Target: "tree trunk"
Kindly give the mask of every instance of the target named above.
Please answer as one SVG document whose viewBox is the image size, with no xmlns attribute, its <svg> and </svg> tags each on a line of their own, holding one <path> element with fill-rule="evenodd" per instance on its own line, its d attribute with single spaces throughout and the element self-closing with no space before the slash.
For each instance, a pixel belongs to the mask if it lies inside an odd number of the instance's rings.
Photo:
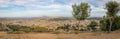
<svg viewBox="0 0 120 39">
<path fill-rule="evenodd" d="M 110 33 L 112 29 L 112 18 L 111 16 L 109 20 L 110 24 L 108 33 Z"/>
<path fill-rule="evenodd" d="M 78 21 L 76 25 L 76 29 L 77 29 L 75 33 L 78 34 L 79 28 L 79 26 L 80 20 L 76 20 Z"/>
<path fill-rule="evenodd" d="M 79 23 L 80 25 L 80 19 L 78 22 L 78 31 L 80 28 Z"/>
</svg>

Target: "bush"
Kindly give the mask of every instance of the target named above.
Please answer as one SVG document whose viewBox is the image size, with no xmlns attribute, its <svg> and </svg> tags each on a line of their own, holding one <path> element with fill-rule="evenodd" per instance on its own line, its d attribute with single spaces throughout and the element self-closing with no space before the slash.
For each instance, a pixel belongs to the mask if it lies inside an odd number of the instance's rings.
<svg viewBox="0 0 120 39">
<path fill-rule="evenodd" d="M 6 26 L 14 31 L 19 31 L 30 32 L 31 31 L 31 27 L 18 25 L 8 25 Z"/>
<path fill-rule="evenodd" d="M 0 23 L 0 31 L 4 30 L 2 28 L 2 23 Z"/>
<path fill-rule="evenodd" d="M 49 32 L 49 30 L 47 28 L 43 27 L 32 27 L 31 30 L 33 32 Z"/>
<path fill-rule="evenodd" d="M 19 30 L 21 26 L 19 25 L 8 25 L 6 26 L 14 31 L 18 31 Z"/>
<path fill-rule="evenodd" d="M 70 25 L 68 24 L 66 25 L 65 25 L 57 27 L 56 31 L 57 30 L 61 29 L 68 32 L 70 29 Z"/>
<path fill-rule="evenodd" d="M 26 26 L 14 25 L 8 25 L 6 26 L 14 31 L 18 31 L 31 32 L 48 32 L 48 29 L 44 27 L 34 27 Z"/>
<path fill-rule="evenodd" d="M 103 20 L 100 21 L 101 25 L 101 27 L 100 27 L 102 31 L 109 31 L 110 25 L 109 18 L 105 17 L 104 16 Z M 113 21 L 112 20 L 113 24 L 112 22 L 112 27 L 111 31 L 114 31 L 120 29 L 120 17 L 115 17 Z"/>
<path fill-rule="evenodd" d="M 97 30 L 96 29 L 96 26 L 98 26 L 98 23 L 95 21 L 93 21 L 87 26 L 88 30 L 93 31 Z"/>
</svg>

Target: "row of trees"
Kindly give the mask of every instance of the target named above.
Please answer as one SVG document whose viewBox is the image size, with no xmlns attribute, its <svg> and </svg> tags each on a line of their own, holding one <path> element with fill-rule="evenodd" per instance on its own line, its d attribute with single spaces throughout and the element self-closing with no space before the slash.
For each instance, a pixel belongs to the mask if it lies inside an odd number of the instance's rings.
<svg viewBox="0 0 120 39">
<path fill-rule="evenodd" d="M 105 30 L 109 32 L 110 32 L 114 29 L 112 28 L 115 28 L 115 25 L 117 27 L 120 26 L 120 25 L 116 24 L 117 25 L 114 24 L 118 22 L 114 20 L 118 20 L 119 21 L 120 19 L 119 20 L 120 17 L 117 15 L 120 10 L 120 4 L 118 2 L 114 1 L 108 1 L 110 2 L 106 3 L 105 9 L 107 10 L 106 15 L 104 16 L 102 21 L 101 24 L 102 28 L 101 26 L 101 29 L 107 28 Z M 81 3 L 80 5 L 75 5 L 77 4 L 72 5 L 73 11 L 73 16 L 76 20 L 81 21 L 79 20 L 84 20 L 91 15 L 89 13 L 91 12 L 90 5 L 87 3 L 83 3 L 85 2 Z M 106 21 L 106 19 L 107 19 L 107 20 Z M 78 24 L 79 24 L 79 23 L 78 22 Z M 105 27 L 106 26 L 108 27 Z M 116 28 L 116 29 L 117 29 L 118 28 Z M 120 22 L 119 22 L 119 23 L 120 23 Z"/>
</svg>

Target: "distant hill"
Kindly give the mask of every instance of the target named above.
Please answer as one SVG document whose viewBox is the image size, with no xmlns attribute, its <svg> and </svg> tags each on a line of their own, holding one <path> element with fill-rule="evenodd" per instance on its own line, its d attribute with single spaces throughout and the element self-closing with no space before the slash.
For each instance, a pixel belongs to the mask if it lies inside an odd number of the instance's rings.
<svg viewBox="0 0 120 39">
<path fill-rule="evenodd" d="M 90 17 L 87 19 L 92 20 L 101 20 L 103 18 L 101 17 Z"/>
<path fill-rule="evenodd" d="M 74 18 L 72 17 L 52 17 L 45 16 L 41 17 L 17 17 L 19 18 L 15 17 L 6 17 L 0 18 L 0 21 L 6 20 L 10 21 L 11 20 L 27 20 L 36 19 L 40 19 L 49 20 L 53 21 L 51 20 L 55 21 L 62 20 L 74 20 Z M 101 20 L 103 18 L 101 17 L 89 17 L 88 20 L 93 20 L 91 19 L 96 20 Z"/>
</svg>

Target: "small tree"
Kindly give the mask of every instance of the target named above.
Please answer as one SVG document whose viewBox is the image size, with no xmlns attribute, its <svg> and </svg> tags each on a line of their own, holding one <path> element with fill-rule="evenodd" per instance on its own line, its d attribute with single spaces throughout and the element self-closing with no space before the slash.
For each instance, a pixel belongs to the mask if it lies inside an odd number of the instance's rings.
<svg viewBox="0 0 120 39">
<path fill-rule="evenodd" d="M 113 22 L 115 17 L 117 17 L 117 13 L 119 12 L 120 8 L 118 7 L 120 7 L 118 2 L 114 1 L 108 1 L 110 2 L 106 3 L 107 15 L 107 16 L 109 19 L 110 24 L 109 27 L 109 31 L 107 32 L 110 32 L 112 28 Z"/>
<path fill-rule="evenodd" d="M 100 27 L 102 31 L 109 31 L 110 27 L 109 29 L 110 25 L 109 27 L 110 23 L 109 18 L 108 17 L 104 17 L 103 20 L 100 21 L 101 25 L 101 27 Z M 117 18 L 116 16 L 112 22 L 111 32 L 112 31 L 114 31 L 120 29 L 120 16 L 117 16 Z"/>
<path fill-rule="evenodd" d="M 90 11 L 90 7 L 88 3 L 83 3 L 85 2 L 82 3 L 79 5 L 74 4 L 76 5 L 72 5 L 73 11 L 73 17 L 79 22 L 75 25 L 77 26 L 79 26 L 80 20 L 84 20 L 91 15 L 89 15 L 89 14 L 91 10 Z M 80 27 L 78 27 L 78 28 L 79 28 Z"/>
<path fill-rule="evenodd" d="M 89 7 L 88 3 L 82 3 L 79 5 L 74 4 L 76 5 L 72 5 L 73 11 L 73 17 L 77 20 L 83 20 L 90 16 L 89 14 L 90 12 L 90 5 Z"/>
</svg>

